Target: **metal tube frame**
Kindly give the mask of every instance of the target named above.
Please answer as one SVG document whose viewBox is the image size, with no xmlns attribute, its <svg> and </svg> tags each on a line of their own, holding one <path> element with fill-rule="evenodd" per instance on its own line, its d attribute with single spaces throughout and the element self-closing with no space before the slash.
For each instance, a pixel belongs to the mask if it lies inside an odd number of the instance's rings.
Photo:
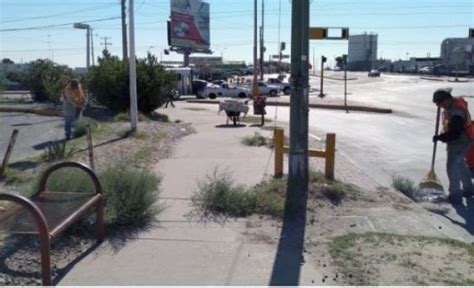
<svg viewBox="0 0 474 288">
<path fill-rule="evenodd" d="M 42 282 L 44 286 L 52 286 L 51 267 L 51 259 L 50 255 L 51 247 L 51 240 L 56 237 L 70 225 L 76 221 L 81 216 L 87 212 L 91 207 L 96 206 L 96 236 L 98 241 L 101 242 L 105 239 L 104 218 L 104 199 L 101 185 L 98 178 L 92 169 L 81 163 L 75 162 L 61 162 L 50 167 L 44 172 L 41 178 L 39 186 L 35 196 L 41 195 L 45 190 L 48 178 L 53 172 L 63 168 L 77 168 L 83 171 L 89 175 L 94 184 L 96 195 L 74 212 L 66 219 L 62 222 L 52 231 L 50 231 L 47 221 L 43 213 L 33 201 L 17 194 L 7 193 L 0 193 L 0 201 L 8 201 L 13 202 L 25 208 L 34 217 L 38 230 L 40 243 Z"/>
</svg>

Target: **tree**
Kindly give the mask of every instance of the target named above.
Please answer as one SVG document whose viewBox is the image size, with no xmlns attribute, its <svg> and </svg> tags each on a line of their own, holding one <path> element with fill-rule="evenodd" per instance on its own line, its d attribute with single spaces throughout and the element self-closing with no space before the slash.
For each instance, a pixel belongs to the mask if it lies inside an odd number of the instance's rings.
<svg viewBox="0 0 474 288">
<path fill-rule="evenodd" d="M 11 59 L 7 58 L 3 58 L 1 62 L 3 64 L 14 64 L 14 63 Z"/>
<path fill-rule="evenodd" d="M 100 104 L 105 106 L 115 112 L 121 112 L 129 110 L 130 102 L 128 63 L 123 61 L 116 56 L 112 56 L 109 52 L 104 51 L 103 56 L 99 58 L 98 65 L 92 68 L 88 76 L 86 81 L 88 89 L 94 99 Z M 165 103 L 169 94 L 174 86 L 175 76 L 167 72 L 158 62 L 155 56 L 148 54 L 146 58 L 136 60 L 137 62 L 137 83 L 138 107 L 139 111 L 146 114 L 150 113 Z"/>
<path fill-rule="evenodd" d="M 10 75 L 14 80 L 20 82 L 26 88 L 32 91 L 35 101 L 43 102 L 44 101 L 50 101 L 57 102 L 59 99 L 59 95 L 61 90 L 72 77 L 72 70 L 66 66 L 56 64 L 50 60 L 46 59 L 38 59 L 38 60 L 31 62 L 27 71 L 18 74 Z"/>
</svg>

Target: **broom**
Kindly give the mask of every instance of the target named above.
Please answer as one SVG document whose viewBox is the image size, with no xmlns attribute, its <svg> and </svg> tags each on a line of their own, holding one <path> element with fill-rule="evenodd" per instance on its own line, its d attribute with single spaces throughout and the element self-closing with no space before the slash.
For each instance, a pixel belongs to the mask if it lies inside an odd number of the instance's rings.
<svg viewBox="0 0 474 288">
<path fill-rule="evenodd" d="M 433 196 L 438 197 L 444 195 L 444 189 L 434 170 L 435 161 L 436 157 L 437 145 L 437 141 L 435 141 L 434 144 L 432 158 L 431 169 L 424 179 L 419 185 L 417 190 L 414 196 L 419 195 L 415 198 L 421 198 Z M 438 136 L 440 121 L 441 108 L 438 106 L 436 122 L 435 135 Z"/>
</svg>

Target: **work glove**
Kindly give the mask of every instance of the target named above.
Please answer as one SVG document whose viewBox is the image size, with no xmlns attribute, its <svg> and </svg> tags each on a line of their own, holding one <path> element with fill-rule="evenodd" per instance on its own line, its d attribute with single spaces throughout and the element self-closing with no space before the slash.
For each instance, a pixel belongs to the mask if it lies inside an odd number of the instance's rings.
<svg viewBox="0 0 474 288">
<path fill-rule="evenodd" d="M 434 135 L 432 139 L 434 143 L 435 143 L 440 140 L 439 135 Z"/>
</svg>

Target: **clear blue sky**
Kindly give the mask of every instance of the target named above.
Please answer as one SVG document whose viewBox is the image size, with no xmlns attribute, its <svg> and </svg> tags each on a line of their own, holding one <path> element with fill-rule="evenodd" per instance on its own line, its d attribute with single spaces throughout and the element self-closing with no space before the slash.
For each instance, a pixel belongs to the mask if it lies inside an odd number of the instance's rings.
<svg viewBox="0 0 474 288">
<path fill-rule="evenodd" d="M 474 27 L 474 0 L 313 0 L 311 6 L 311 26 L 348 26 L 352 35 L 367 31 L 379 34 L 379 57 L 394 59 L 404 59 L 408 56 L 439 56 L 441 40 L 450 37 L 467 37 L 468 27 Z M 73 29 L 72 25 L 43 28 L 37 30 L 1 31 L 6 29 L 34 27 L 79 22 L 120 16 L 120 0 L 0 0 L 0 58 L 7 57 L 17 62 L 25 62 L 39 58 L 52 58 L 57 62 L 69 65 L 73 67 L 85 66 L 85 31 Z M 243 60 L 250 62 L 252 58 L 253 26 L 253 0 L 207 0 L 211 7 L 211 48 L 217 56 L 223 54 L 225 60 Z M 136 16 L 136 38 L 137 54 L 142 57 L 149 50 L 160 58 L 160 52 L 167 47 L 166 24 L 170 11 L 169 0 L 135 0 Z M 96 55 L 102 50 L 101 37 L 111 37 L 109 50 L 114 54 L 121 55 L 121 41 L 120 18 L 107 21 L 91 22 L 95 35 L 94 40 Z M 276 54 L 278 40 L 279 0 L 265 0 L 265 34 L 267 53 Z M 324 53 L 331 61 L 335 56 L 347 53 L 347 41 L 312 41 L 310 44 L 317 57 Z M 291 13 L 291 0 L 281 0 L 281 41 L 286 41 L 290 49 Z M 164 60 L 181 60 L 181 56 L 172 53 L 168 56 L 163 55 Z M 260 10 L 262 0 L 258 0 Z"/>
</svg>

